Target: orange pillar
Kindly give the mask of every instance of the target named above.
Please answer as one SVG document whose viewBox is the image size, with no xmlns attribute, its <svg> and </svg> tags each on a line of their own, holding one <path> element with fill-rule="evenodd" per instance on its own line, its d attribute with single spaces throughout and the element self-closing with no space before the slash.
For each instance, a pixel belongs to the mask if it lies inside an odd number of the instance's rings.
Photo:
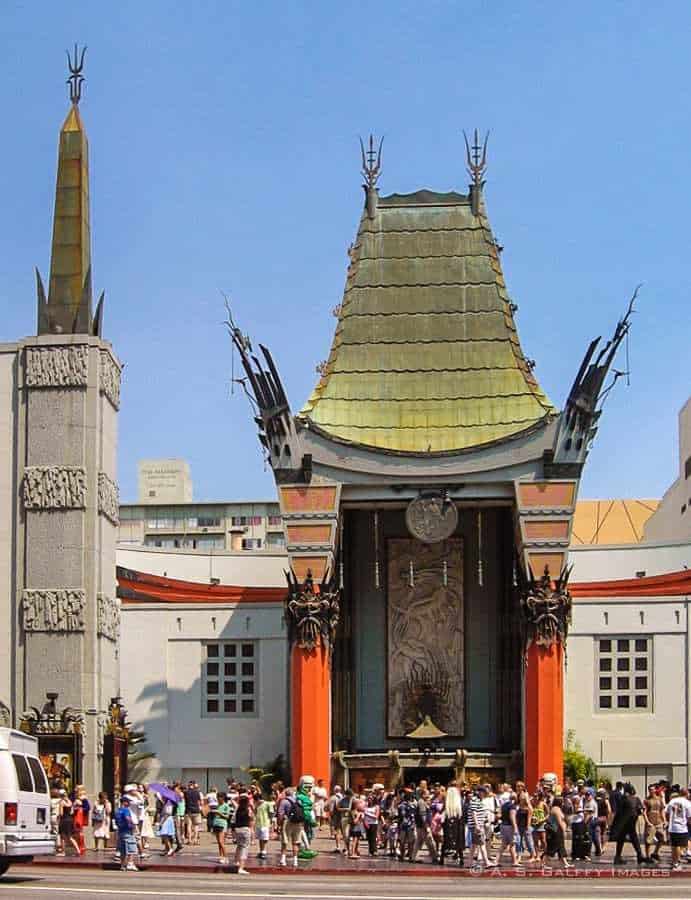
<svg viewBox="0 0 691 900">
<path fill-rule="evenodd" d="M 559 783 L 563 781 L 564 701 L 563 645 L 556 641 L 549 649 L 532 643 L 527 651 L 527 663 L 524 680 L 524 705 L 525 727 L 524 752 L 524 778 L 528 789 L 532 791 L 541 777 L 548 772 L 556 773 Z"/>
<path fill-rule="evenodd" d="M 290 758 L 292 779 L 295 784 L 302 775 L 311 775 L 317 780 L 321 778 L 328 787 L 330 783 L 331 743 L 331 686 L 329 653 L 321 646 L 308 651 L 295 644 L 291 651 L 291 749 Z"/>
</svg>

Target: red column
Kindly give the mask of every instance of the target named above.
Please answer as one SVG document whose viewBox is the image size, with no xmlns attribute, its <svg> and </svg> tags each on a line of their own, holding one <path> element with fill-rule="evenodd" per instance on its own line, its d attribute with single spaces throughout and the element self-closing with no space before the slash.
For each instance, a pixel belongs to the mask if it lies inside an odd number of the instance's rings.
<svg viewBox="0 0 691 900">
<path fill-rule="evenodd" d="M 563 646 L 557 641 L 549 649 L 531 643 L 527 655 L 527 664 L 524 680 L 524 705 L 525 727 L 524 752 L 524 776 L 527 787 L 531 792 L 544 773 L 555 772 L 561 784 L 563 777 L 564 706 Z"/>
<path fill-rule="evenodd" d="M 317 780 L 322 778 L 327 786 L 330 782 L 331 744 L 331 686 L 329 653 L 320 646 L 310 652 L 296 645 L 291 649 L 291 747 L 290 758 L 292 779 L 295 784 L 302 775 L 311 775 Z"/>
</svg>

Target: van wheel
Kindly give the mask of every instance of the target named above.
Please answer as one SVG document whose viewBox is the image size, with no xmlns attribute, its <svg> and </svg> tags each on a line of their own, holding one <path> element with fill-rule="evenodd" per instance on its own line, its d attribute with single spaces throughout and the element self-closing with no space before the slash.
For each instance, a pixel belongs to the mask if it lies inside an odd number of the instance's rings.
<svg viewBox="0 0 691 900">
<path fill-rule="evenodd" d="M 10 866 L 10 862 L 5 860 L 0 860 L 0 876 L 4 875 L 6 873 Z"/>
</svg>

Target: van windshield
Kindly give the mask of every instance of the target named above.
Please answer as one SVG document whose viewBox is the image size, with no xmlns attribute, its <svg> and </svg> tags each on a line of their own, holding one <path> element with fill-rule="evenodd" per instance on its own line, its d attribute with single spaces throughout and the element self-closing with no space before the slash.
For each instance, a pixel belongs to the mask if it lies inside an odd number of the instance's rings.
<svg viewBox="0 0 691 900">
<path fill-rule="evenodd" d="M 19 791 L 34 792 L 34 787 L 26 758 L 22 755 L 13 753 L 12 756 L 16 773 Z"/>
</svg>

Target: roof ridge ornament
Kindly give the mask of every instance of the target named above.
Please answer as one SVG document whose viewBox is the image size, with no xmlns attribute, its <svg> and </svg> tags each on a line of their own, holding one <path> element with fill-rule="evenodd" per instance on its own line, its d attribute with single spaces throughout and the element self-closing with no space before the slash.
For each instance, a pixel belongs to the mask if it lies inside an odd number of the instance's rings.
<svg viewBox="0 0 691 900">
<path fill-rule="evenodd" d="M 373 219 L 376 213 L 378 194 L 376 185 L 381 173 L 381 154 L 384 137 L 381 138 L 377 149 L 375 149 L 374 135 L 370 133 L 367 150 L 361 136 L 360 141 L 362 160 L 362 167 L 361 172 L 364 179 L 363 187 L 365 191 L 368 216 Z"/>
<path fill-rule="evenodd" d="M 72 58 L 69 50 L 66 51 L 68 60 L 68 67 L 70 75 L 66 82 L 69 86 L 70 99 L 73 105 L 78 105 L 81 98 L 81 91 L 83 83 L 85 79 L 82 73 L 83 69 L 85 54 L 87 49 L 86 44 L 81 50 L 80 55 L 77 43 L 74 44 L 74 57 Z"/>
<path fill-rule="evenodd" d="M 483 143 L 480 143 L 479 129 L 475 128 L 473 135 L 473 143 L 471 147 L 467 133 L 463 131 L 466 148 L 467 170 L 472 179 L 470 191 L 472 211 L 475 216 L 479 216 L 480 199 L 484 183 L 484 176 L 487 166 L 487 145 L 490 132 L 486 132 Z"/>
</svg>

